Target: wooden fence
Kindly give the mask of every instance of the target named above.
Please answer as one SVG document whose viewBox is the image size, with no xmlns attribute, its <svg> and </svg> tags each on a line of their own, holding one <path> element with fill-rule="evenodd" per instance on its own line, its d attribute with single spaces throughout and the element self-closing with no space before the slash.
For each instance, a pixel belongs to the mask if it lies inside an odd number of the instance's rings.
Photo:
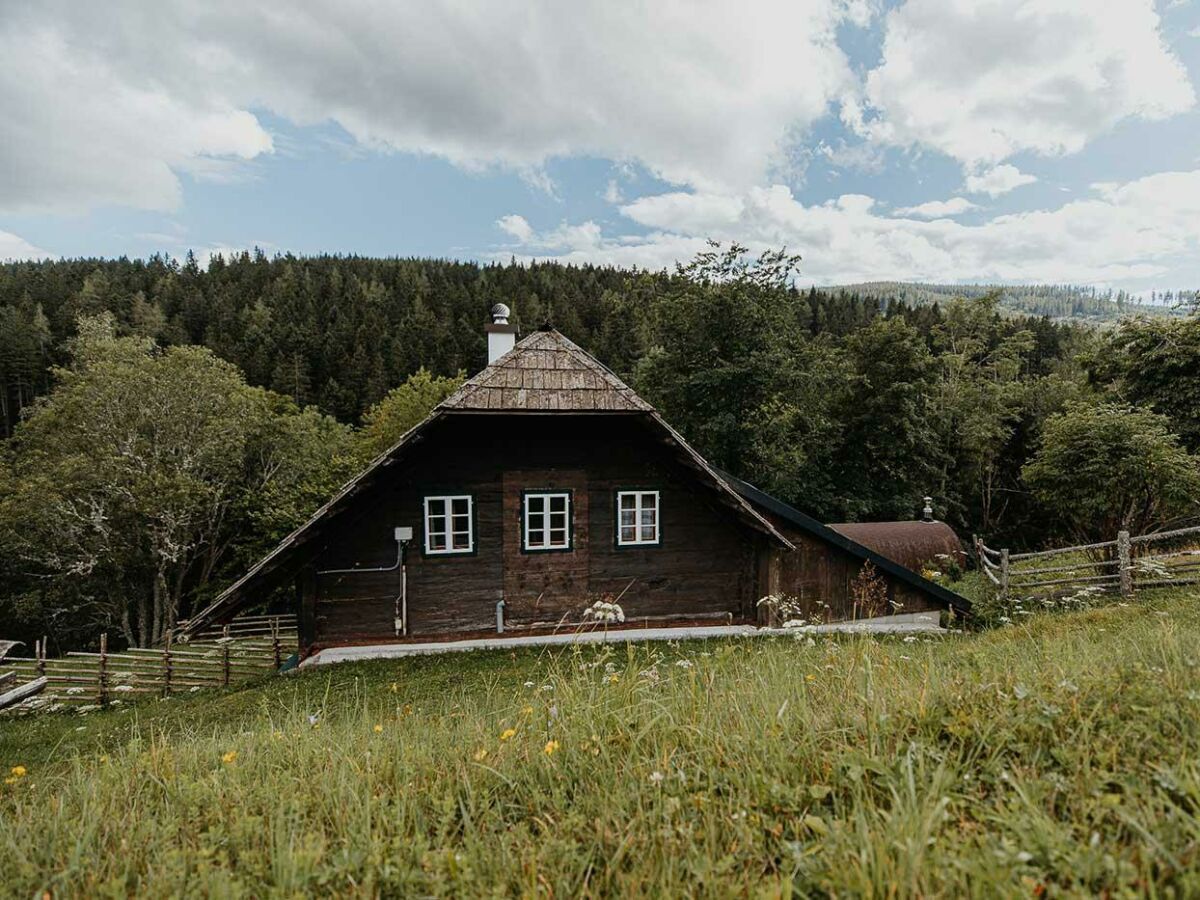
<svg viewBox="0 0 1200 900">
<path fill-rule="evenodd" d="M 1009 549 L 992 549 L 976 536 L 974 543 L 980 568 L 1005 599 L 1055 599 L 1070 595 L 1116 593 L 1128 599 L 1140 588 L 1200 584 L 1200 527 L 1192 527 L 1131 537 L 1127 531 L 1120 531 L 1115 540 L 1027 553 L 1011 553 Z"/>
<path fill-rule="evenodd" d="M 14 709 L 104 706 L 119 700 L 149 695 L 162 697 L 230 684 L 277 670 L 296 649 L 297 637 L 295 615 L 242 617 L 227 625 L 200 633 L 186 642 L 168 639 L 162 647 L 109 653 L 107 636 L 102 634 L 98 652 L 70 652 L 61 657 L 48 657 L 45 640 L 35 642 L 34 655 L 27 658 L 8 656 L 0 660 L 0 683 L 7 688 L 19 687 L 46 679 L 37 696 L 22 700 Z"/>
</svg>

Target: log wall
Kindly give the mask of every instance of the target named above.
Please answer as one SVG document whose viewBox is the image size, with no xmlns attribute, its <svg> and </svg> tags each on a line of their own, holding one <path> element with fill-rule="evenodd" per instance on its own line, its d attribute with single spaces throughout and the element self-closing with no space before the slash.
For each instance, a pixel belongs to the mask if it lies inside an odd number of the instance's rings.
<svg viewBox="0 0 1200 900">
<path fill-rule="evenodd" d="M 578 620 L 584 608 L 597 599 L 618 597 L 629 618 L 753 617 L 760 537 L 739 522 L 637 415 L 586 416 L 521 414 L 461 414 L 444 418 L 346 515 L 312 560 L 312 570 L 389 567 L 396 559 L 395 526 L 413 526 L 416 536 L 407 558 L 409 635 L 415 639 L 495 630 L 497 601 L 504 599 L 506 624 L 511 629 Z M 313 579 L 310 622 L 301 622 L 302 633 L 311 630 L 317 645 L 392 640 L 400 577 L 397 571 L 318 575 Z M 521 546 L 521 492 L 541 489 L 573 492 L 574 534 L 571 552 L 524 553 Z M 423 541 L 423 497 L 438 494 L 470 494 L 474 497 L 475 549 L 470 555 L 425 555 Z M 661 491 L 662 546 L 631 548 L 616 546 L 616 490 L 637 488 Z"/>
</svg>

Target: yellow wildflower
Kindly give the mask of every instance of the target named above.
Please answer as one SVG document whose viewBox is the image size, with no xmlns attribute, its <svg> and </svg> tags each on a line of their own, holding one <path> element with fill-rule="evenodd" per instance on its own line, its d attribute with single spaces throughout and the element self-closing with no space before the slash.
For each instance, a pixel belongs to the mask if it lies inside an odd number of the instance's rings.
<svg viewBox="0 0 1200 900">
<path fill-rule="evenodd" d="M 26 768 L 22 765 L 18 765 L 11 768 L 11 775 L 17 778 L 24 777 L 27 773 Z"/>
<path fill-rule="evenodd" d="M 810 673 L 805 676 L 806 677 L 806 681 L 811 682 L 815 682 L 816 679 L 815 676 Z"/>
<path fill-rule="evenodd" d="M 413 707 L 411 703 L 406 703 L 403 707 L 403 713 L 405 716 L 409 716 L 413 714 Z"/>
<path fill-rule="evenodd" d="M 551 755 L 559 749 L 559 742 L 555 740 L 550 740 L 545 744 L 544 751 L 545 755 Z"/>
<path fill-rule="evenodd" d="M 7 785 L 15 785 L 19 779 L 15 776 L 11 776 L 4 779 L 4 783 Z"/>
<path fill-rule="evenodd" d="M 482 762 L 488 755 L 488 750 L 482 748 L 477 750 L 473 756 L 474 760 L 477 762 Z"/>
<path fill-rule="evenodd" d="M 224 764 L 231 765 L 236 761 L 238 754 L 237 750 L 231 750 L 222 755 L 221 759 Z"/>
<path fill-rule="evenodd" d="M 534 710 L 532 706 L 524 706 L 521 711 L 522 715 L 526 715 L 527 716 L 532 714 Z"/>
<path fill-rule="evenodd" d="M 500 741 L 508 741 L 516 735 L 516 729 L 512 728 L 508 728 L 503 731 L 500 736 Z"/>
<path fill-rule="evenodd" d="M 375 724 L 373 729 L 375 733 L 382 733 L 383 729 L 383 724 Z"/>
<path fill-rule="evenodd" d="M 608 677 L 608 681 L 613 684 L 619 683 L 619 676 L 617 673 L 613 673 Z"/>
<path fill-rule="evenodd" d="M 391 682 L 390 688 L 393 693 L 398 693 L 398 682 Z"/>
<path fill-rule="evenodd" d="M 101 755 L 99 758 L 99 762 L 102 764 L 107 764 L 109 761 L 109 757 L 106 755 Z"/>
</svg>

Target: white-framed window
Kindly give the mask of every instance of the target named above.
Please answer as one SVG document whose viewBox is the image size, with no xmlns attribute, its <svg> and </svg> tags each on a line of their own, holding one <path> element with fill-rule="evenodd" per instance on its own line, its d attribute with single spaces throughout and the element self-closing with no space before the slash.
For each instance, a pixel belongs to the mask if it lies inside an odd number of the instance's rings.
<svg viewBox="0 0 1200 900">
<path fill-rule="evenodd" d="M 523 513 L 523 549 L 527 551 L 570 550 L 572 534 L 572 498 L 570 492 L 528 492 L 524 494 Z"/>
<path fill-rule="evenodd" d="M 473 497 L 468 495 L 425 496 L 424 503 L 425 537 L 424 548 L 426 555 L 469 553 L 474 551 L 474 530 Z"/>
<path fill-rule="evenodd" d="M 638 546 L 657 545 L 661 543 L 660 503 L 660 493 L 656 491 L 631 490 L 617 492 L 617 546 Z"/>
</svg>

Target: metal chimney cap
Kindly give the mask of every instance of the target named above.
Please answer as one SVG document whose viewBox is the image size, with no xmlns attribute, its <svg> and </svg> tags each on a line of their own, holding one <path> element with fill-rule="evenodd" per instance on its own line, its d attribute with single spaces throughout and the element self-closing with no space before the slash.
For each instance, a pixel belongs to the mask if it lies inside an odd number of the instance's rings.
<svg viewBox="0 0 1200 900">
<path fill-rule="evenodd" d="M 924 503 L 924 507 L 922 511 L 923 515 L 923 521 L 928 522 L 933 522 L 932 497 L 928 496 L 923 497 Z"/>
<path fill-rule="evenodd" d="M 510 307 L 502 303 L 496 303 L 490 311 L 493 324 L 508 324 L 508 319 L 511 313 Z"/>
</svg>

